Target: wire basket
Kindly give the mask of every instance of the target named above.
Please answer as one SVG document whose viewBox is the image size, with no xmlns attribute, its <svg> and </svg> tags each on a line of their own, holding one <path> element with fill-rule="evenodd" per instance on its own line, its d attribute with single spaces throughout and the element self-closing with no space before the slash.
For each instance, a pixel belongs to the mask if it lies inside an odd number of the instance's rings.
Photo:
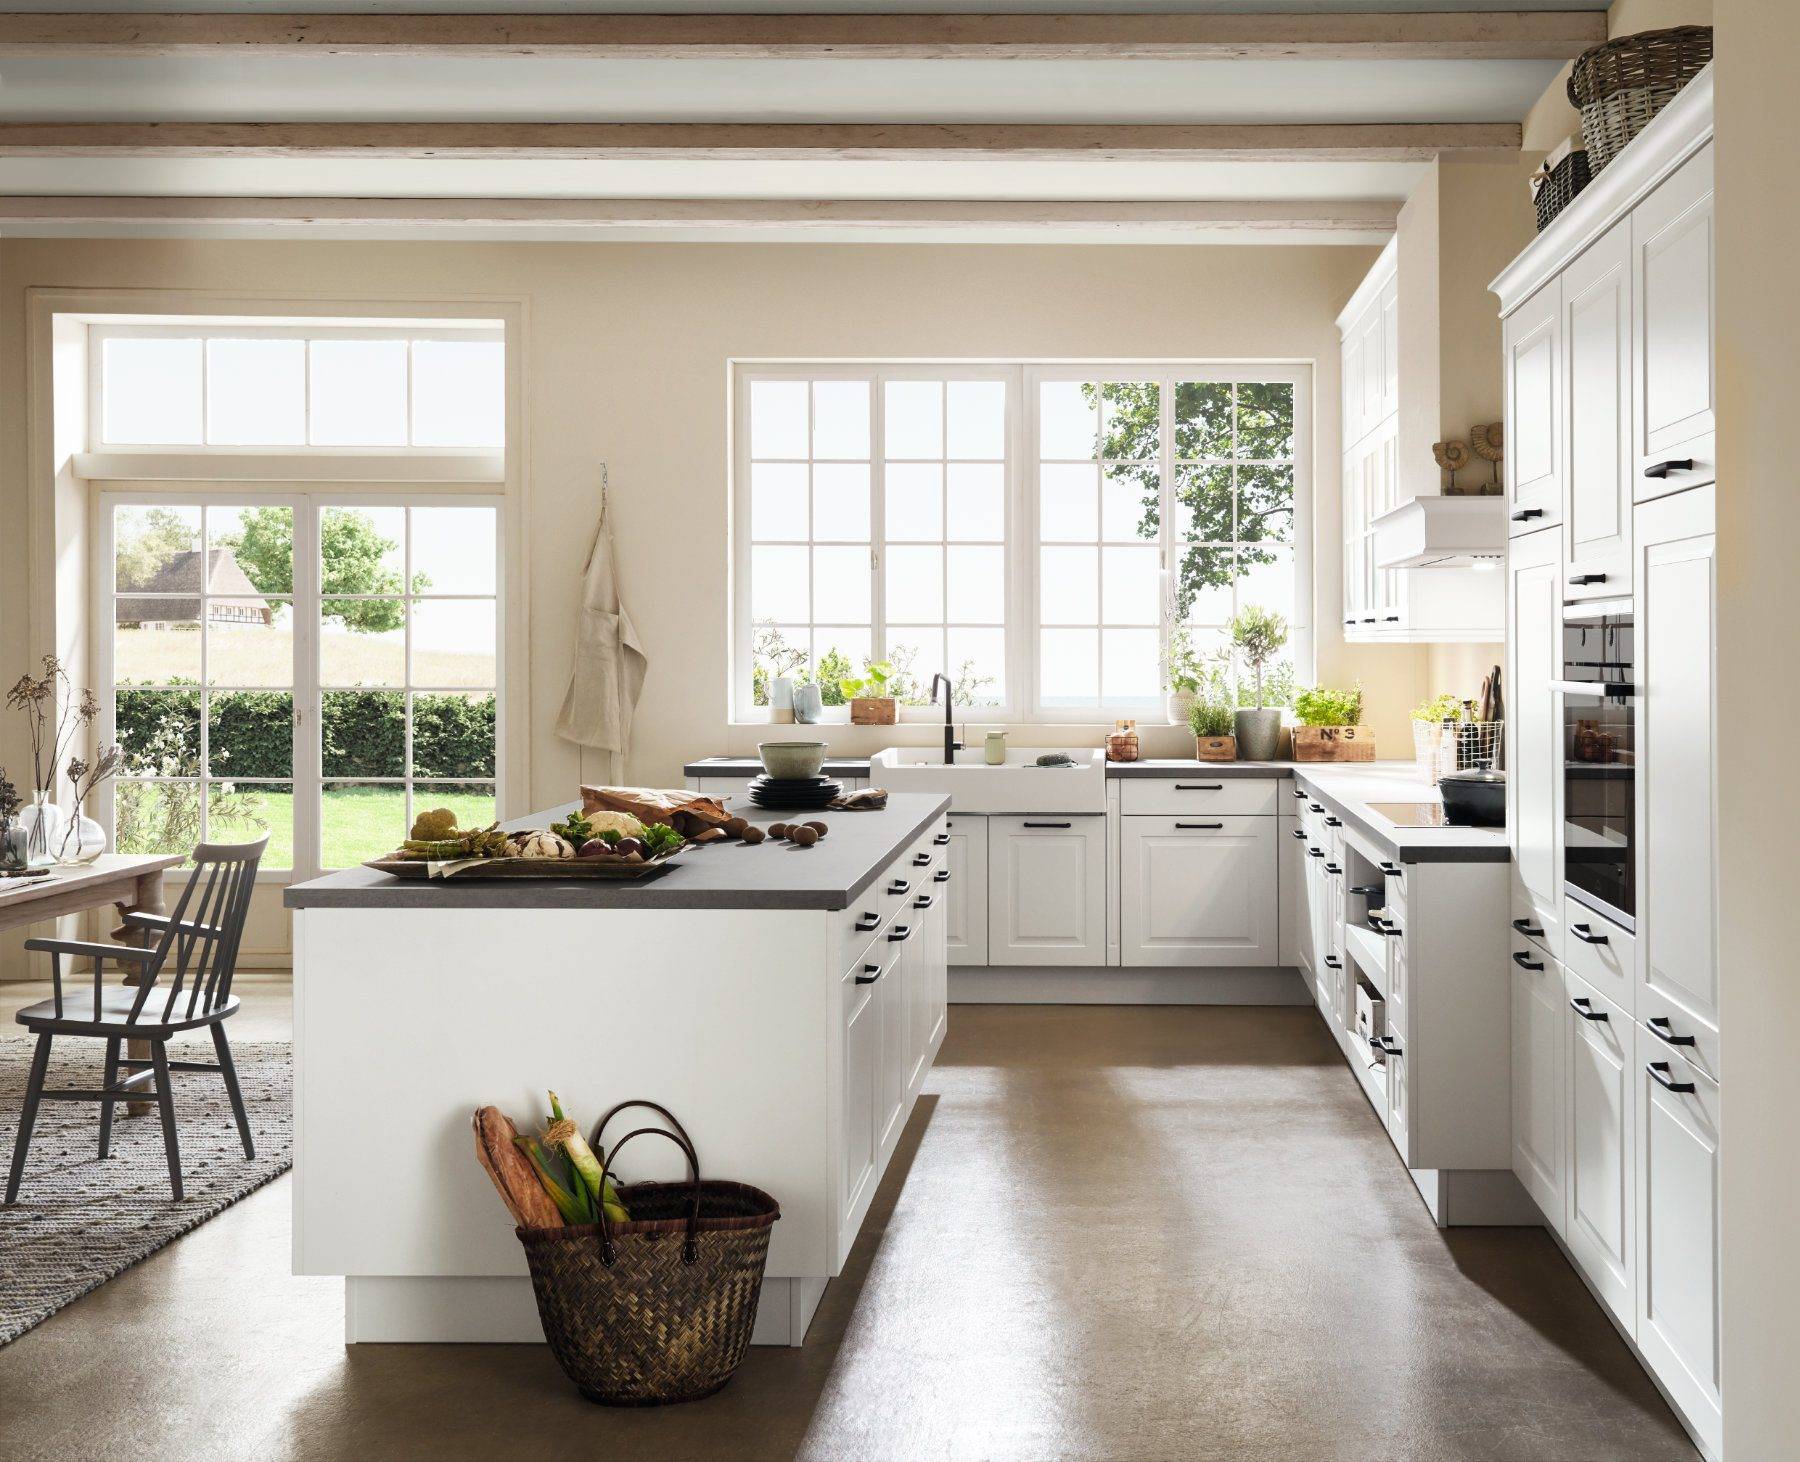
<svg viewBox="0 0 1800 1462">
<path fill-rule="evenodd" d="M 1503 721 L 1463 721 L 1446 723 L 1416 720 L 1412 722 L 1417 766 L 1423 779 L 1434 784 L 1442 777 L 1456 771 L 1498 769 L 1503 742 Z"/>
</svg>

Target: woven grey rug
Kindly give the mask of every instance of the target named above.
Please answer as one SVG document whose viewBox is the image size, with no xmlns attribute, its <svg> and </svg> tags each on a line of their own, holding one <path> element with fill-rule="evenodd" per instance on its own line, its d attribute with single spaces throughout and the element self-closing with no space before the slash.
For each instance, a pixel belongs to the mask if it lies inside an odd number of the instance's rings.
<svg viewBox="0 0 1800 1462">
<path fill-rule="evenodd" d="M 292 1166 L 291 1047 L 278 1042 L 232 1044 L 257 1153 L 255 1161 L 245 1160 L 221 1078 L 208 1073 L 175 1073 L 173 1080 L 185 1194 L 179 1205 L 171 1200 L 161 1128 L 155 1111 L 129 1118 L 116 1108 L 111 1157 L 97 1158 L 98 1104 L 42 1102 L 16 1207 L 0 1209 L 0 1346 L 10 1342 L 66 1305 L 201 1224 Z M 34 1042 L 0 1038 L 0 1175 L 10 1163 Z M 100 1041 L 58 1037 L 52 1049 L 47 1087 L 99 1087 L 105 1046 Z M 172 1059 L 214 1060 L 211 1041 L 203 1036 L 171 1046 Z"/>
</svg>

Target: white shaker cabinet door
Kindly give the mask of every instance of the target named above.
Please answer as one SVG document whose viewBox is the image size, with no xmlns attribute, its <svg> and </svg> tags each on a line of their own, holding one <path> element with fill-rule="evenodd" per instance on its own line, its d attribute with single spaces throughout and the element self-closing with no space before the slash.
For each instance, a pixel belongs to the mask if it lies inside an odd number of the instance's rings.
<svg viewBox="0 0 1800 1462">
<path fill-rule="evenodd" d="M 1630 222 L 1622 219 L 1586 250 L 1562 275 L 1562 320 L 1566 383 L 1567 488 L 1563 526 L 1566 598 L 1618 597 L 1629 592 L 1631 515 L 1633 500 L 1631 438 Z"/>
<path fill-rule="evenodd" d="M 897 1144 L 907 1107 L 912 1032 L 911 995 L 915 967 L 909 951 L 919 924 L 909 904 L 871 949 L 870 959 L 881 958 L 885 969 L 874 987 L 880 1028 L 880 1053 L 876 1089 L 878 1167 L 883 1167 Z"/>
<path fill-rule="evenodd" d="M 950 875 L 941 885 L 944 891 L 943 915 L 944 937 L 948 963 L 956 965 L 986 965 L 988 961 L 988 819 L 984 816 L 951 813 L 945 826 L 949 837 L 943 871 Z"/>
<path fill-rule="evenodd" d="M 1714 343 L 1715 254 L 1712 144 L 1708 143 L 1632 210 L 1635 491 L 1639 500 L 1713 481 L 1716 472 L 1715 441 L 1716 377 Z"/>
<path fill-rule="evenodd" d="M 1277 818 L 1277 892 L 1279 924 L 1278 963 L 1300 969 L 1310 983 L 1315 979 L 1315 961 L 1310 939 L 1311 925 L 1306 902 L 1306 879 L 1305 832 L 1296 817 L 1285 814 Z"/>
<path fill-rule="evenodd" d="M 1639 506 L 1635 621 L 1638 631 L 1638 755 L 1637 796 L 1639 916 L 1635 943 L 1637 1016 L 1648 1027 L 1718 1080 L 1717 834 L 1716 823 L 1716 569 L 1712 486 L 1655 500 Z"/>
<path fill-rule="evenodd" d="M 1024 817 L 1007 815 L 989 817 L 988 961 L 989 965 L 1104 965 L 1106 961 L 1106 818 L 1100 815 Z"/>
<path fill-rule="evenodd" d="M 1549 281 L 1505 318 L 1503 329 L 1507 445 L 1504 459 L 1511 533 L 1518 535 L 1560 523 L 1563 493 L 1561 400 L 1560 381 L 1562 367 L 1560 278 Z"/>
<path fill-rule="evenodd" d="M 1513 1170 L 1552 1228 L 1559 1234 L 1565 1233 L 1566 998 L 1563 973 L 1556 961 L 1530 941 L 1514 938 L 1510 953 L 1511 1008 L 1510 1013 Z"/>
<path fill-rule="evenodd" d="M 1568 1067 L 1566 1129 L 1567 1158 L 1565 1239 L 1573 1256 L 1615 1317 L 1628 1328 L 1635 1323 L 1634 1124 L 1634 1028 L 1629 1013 L 1612 1004 L 1573 974 L 1565 974 Z"/>
<path fill-rule="evenodd" d="M 1563 949 L 1561 851 L 1563 811 L 1561 700 L 1549 686 L 1561 673 L 1561 539 L 1557 533 L 1541 533 L 1512 538 L 1509 548 L 1507 675 L 1507 827 L 1514 869 L 1513 921 L 1515 931 L 1538 942 L 1559 959 Z"/>
<path fill-rule="evenodd" d="M 843 1081 L 840 1097 L 840 1262 L 847 1253 L 870 1202 L 878 1177 L 877 1085 L 881 1053 L 880 1009 L 875 1000 L 882 965 L 874 959 L 880 951 L 879 945 L 844 978 Z"/>
<path fill-rule="evenodd" d="M 1125 966 L 1263 966 L 1276 964 L 1278 949 L 1277 835 L 1279 819 L 1263 816 L 1195 816 L 1187 817 L 1138 816 L 1121 818 L 1121 958 Z"/>
<path fill-rule="evenodd" d="M 1634 1075 L 1636 1095 L 1637 1306 L 1635 1336 L 1640 1353 L 1715 1456 L 1720 1448 L 1719 1201 L 1719 1087 L 1638 1026 Z"/>
</svg>

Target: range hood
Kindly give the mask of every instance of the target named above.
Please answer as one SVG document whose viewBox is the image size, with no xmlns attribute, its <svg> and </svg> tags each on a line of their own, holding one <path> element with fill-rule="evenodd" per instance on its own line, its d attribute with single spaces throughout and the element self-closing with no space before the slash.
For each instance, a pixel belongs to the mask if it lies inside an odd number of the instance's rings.
<svg viewBox="0 0 1800 1462">
<path fill-rule="evenodd" d="M 1433 495 L 1415 497 L 1372 520 L 1375 566 L 1385 569 L 1476 567 L 1492 568 L 1504 563 L 1508 538 L 1505 498 L 1499 495 Z"/>
</svg>

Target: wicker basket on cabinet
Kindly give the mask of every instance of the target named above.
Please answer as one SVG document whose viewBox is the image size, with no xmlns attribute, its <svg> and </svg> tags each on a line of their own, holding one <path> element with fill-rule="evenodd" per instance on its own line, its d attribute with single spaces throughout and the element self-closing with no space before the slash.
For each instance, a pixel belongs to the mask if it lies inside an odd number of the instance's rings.
<svg viewBox="0 0 1800 1462">
<path fill-rule="evenodd" d="M 1590 168 L 1595 176 L 1712 60 L 1712 30 L 1709 26 L 1683 26 L 1619 37 L 1592 48 L 1575 60 L 1567 86 L 1569 100 L 1579 110 Z"/>
</svg>

